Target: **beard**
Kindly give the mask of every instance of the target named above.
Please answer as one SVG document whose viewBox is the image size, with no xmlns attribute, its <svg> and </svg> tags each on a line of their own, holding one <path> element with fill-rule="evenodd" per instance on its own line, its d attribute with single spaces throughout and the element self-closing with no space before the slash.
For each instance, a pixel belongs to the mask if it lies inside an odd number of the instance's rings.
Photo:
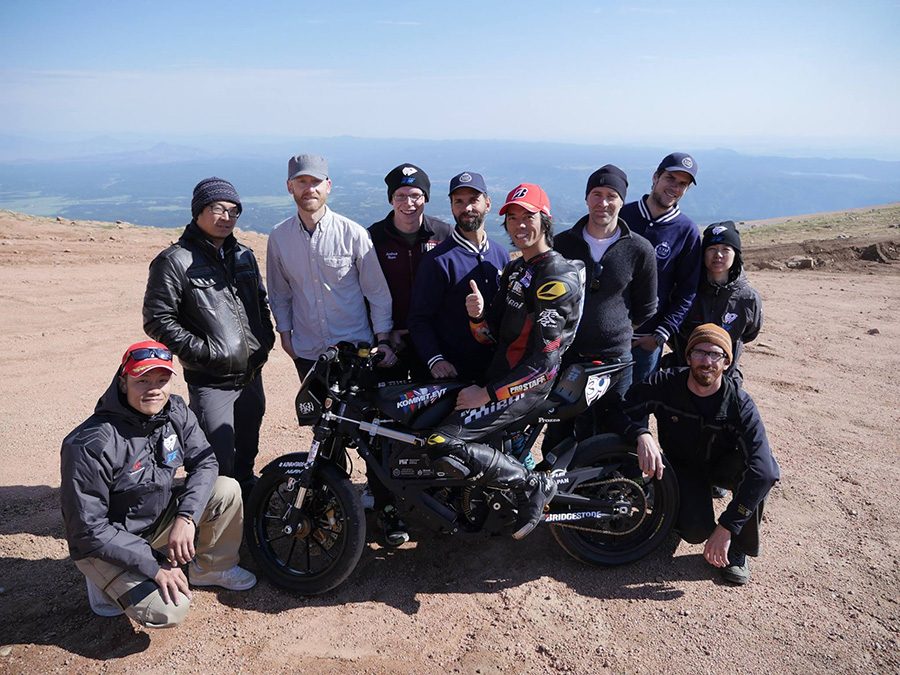
<svg viewBox="0 0 900 675">
<path fill-rule="evenodd" d="M 461 220 L 460 217 L 455 217 L 456 224 L 462 231 L 469 232 L 474 232 L 480 229 L 485 219 L 486 214 L 481 214 L 469 217 L 465 215 L 461 217 L 467 220 Z"/>
<path fill-rule="evenodd" d="M 719 375 L 718 368 L 707 366 L 691 366 L 691 376 L 700 386 L 707 387 L 714 383 Z"/>
</svg>

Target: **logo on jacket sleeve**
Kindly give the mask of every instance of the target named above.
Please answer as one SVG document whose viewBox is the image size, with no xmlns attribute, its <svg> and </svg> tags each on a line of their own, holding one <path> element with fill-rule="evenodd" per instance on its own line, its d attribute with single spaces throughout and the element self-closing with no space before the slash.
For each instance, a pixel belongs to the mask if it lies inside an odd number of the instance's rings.
<svg viewBox="0 0 900 675">
<path fill-rule="evenodd" d="M 536 295 L 538 299 L 547 301 L 554 300 L 566 294 L 569 290 L 565 283 L 561 281 L 549 281 L 540 286 L 537 290 Z"/>
</svg>

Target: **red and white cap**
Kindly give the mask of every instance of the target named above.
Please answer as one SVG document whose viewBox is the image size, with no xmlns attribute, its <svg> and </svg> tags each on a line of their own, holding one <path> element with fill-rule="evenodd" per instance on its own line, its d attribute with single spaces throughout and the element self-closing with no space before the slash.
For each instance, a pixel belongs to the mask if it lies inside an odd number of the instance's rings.
<svg viewBox="0 0 900 675">
<path fill-rule="evenodd" d="M 541 212 L 549 216 L 550 215 L 550 202 L 548 197 L 544 190 L 537 184 L 521 183 L 508 193 L 505 204 L 499 210 L 499 215 L 504 215 L 510 205 L 515 204 L 519 205 L 532 213 Z"/>
<path fill-rule="evenodd" d="M 121 373 L 137 378 L 150 370 L 157 368 L 162 368 L 176 374 L 173 364 L 173 356 L 170 350 L 162 343 L 151 340 L 146 340 L 130 345 L 123 355 L 121 363 Z"/>
</svg>

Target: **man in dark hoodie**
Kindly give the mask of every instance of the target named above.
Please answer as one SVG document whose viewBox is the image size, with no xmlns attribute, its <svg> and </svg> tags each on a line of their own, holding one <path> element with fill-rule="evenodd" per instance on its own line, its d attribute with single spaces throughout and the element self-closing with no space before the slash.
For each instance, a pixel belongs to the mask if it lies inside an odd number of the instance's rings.
<svg viewBox="0 0 900 675">
<path fill-rule="evenodd" d="M 217 476 L 217 460 L 194 415 L 179 396 L 170 394 L 174 371 L 171 352 L 160 342 L 144 341 L 131 345 L 125 352 L 113 381 L 99 400 L 93 414 L 63 440 L 61 452 L 61 504 L 70 554 L 86 579 L 91 609 L 100 616 L 125 615 L 147 627 L 160 628 L 178 625 L 186 616 L 192 594 L 181 566 L 189 563 L 190 585 L 219 586 L 232 590 L 247 590 L 257 583 L 255 576 L 237 565 L 242 533 L 242 510 L 240 488 L 235 480 Z M 183 487 L 173 483 L 180 466 L 187 472 Z"/>
<path fill-rule="evenodd" d="M 404 163 L 391 170 L 384 178 L 387 188 L 388 200 L 393 209 L 384 219 L 373 224 L 368 229 L 391 295 L 393 329 L 389 336 L 398 360 L 397 365 L 378 373 L 383 381 L 402 379 L 410 375 L 419 380 L 429 379 L 431 375 L 428 368 L 417 355 L 410 338 L 407 323 L 414 279 L 423 255 L 433 249 L 450 235 L 452 228 L 447 222 L 425 214 L 425 206 L 430 197 L 430 179 L 424 170 L 412 164 Z"/>
<path fill-rule="evenodd" d="M 159 254 L 151 263 L 143 307 L 144 329 L 149 336 L 168 345 L 180 359 L 188 387 L 190 405 L 215 452 L 220 474 L 236 478 L 247 496 L 255 482 L 254 467 L 265 403 L 261 371 L 275 340 L 266 292 L 253 250 L 236 241 L 233 231 L 242 210 L 240 199 L 233 185 L 224 179 L 213 177 L 199 181 L 192 194 L 192 219 L 177 242 Z"/>
<path fill-rule="evenodd" d="M 704 269 L 696 297 L 678 333 L 674 336 L 673 365 L 682 366 L 687 364 L 684 356 L 685 346 L 692 330 L 701 324 L 714 323 L 725 329 L 731 337 L 734 358 L 725 373 L 741 380 L 743 376 L 738 365 L 744 344 L 753 341 L 761 330 L 763 319 L 762 302 L 758 293 L 750 284 L 743 270 L 740 235 L 733 220 L 710 224 L 704 231 L 701 244 Z"/>
</svg>

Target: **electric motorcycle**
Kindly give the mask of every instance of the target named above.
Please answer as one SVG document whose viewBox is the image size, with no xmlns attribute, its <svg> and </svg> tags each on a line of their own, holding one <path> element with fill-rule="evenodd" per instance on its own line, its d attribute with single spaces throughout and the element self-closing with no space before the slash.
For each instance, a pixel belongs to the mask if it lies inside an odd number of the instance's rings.
<svg viewBox="0 0 900 675">
<path fill-rule="evenodd" d="M 399 515 L 443 534 L 484 532 L 510 534 L 517 519 L 517 499 L 512 490 L 443 475 L 425 448 L 430 431 L 454 411 L 457 392 L 469 384 L 455 381 L 402 382 L 379 387 L 374 368 L 380 356 L 376 350 L 343 342 L 322 354 L 305 377 L 294 404 L 300 426 L 313 426 L 310 450 L 283 455 L 265 466 L 245 508 L 245 540 L 261 572 L 277 586 L 305 595 L 323 594 L 349 578 L 363 553 L 366 537 L 366 521 L 361 496 L 350 480 L 349 451 L 353 450 L 395 496 Z M 604 434 L 577 443 L 572 437 L 545 451 L 535 470 L 552 472 L 560 489 L 542 516 L 558 543 L 574 558 L 591 565 L 614 566 L 633 562 L 652 552 L 667 536 L 677 515 L 679 498 L 675 476 L 668 466 L 662 479 L 642 475 L 634 449 L 614 434 Z M 572 364 L 559 375 L 548 398 L 532 412 L 483 442 L 533 467 L 531 450 L 545 424 L 575 417 L 607 393 L 614 376 L 631 362 Z"/>
</svg>

